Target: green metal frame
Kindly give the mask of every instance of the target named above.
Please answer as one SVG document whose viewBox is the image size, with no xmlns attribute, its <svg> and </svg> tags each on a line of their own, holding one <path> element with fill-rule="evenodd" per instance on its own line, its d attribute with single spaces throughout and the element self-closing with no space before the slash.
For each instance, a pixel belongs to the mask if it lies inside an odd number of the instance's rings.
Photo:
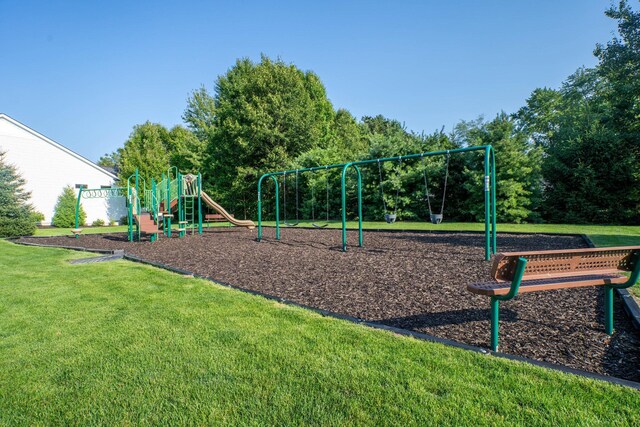
<svg viewBox="0 0 640 427">
<path fill-rule="evenodd" d="M 435 156 L 478 151 L 484 151 L 484 183 L 483 187 L 485 206 L 485 259 L 490 260 L 492 254 L 497 253 L 496 222 L 496 188 L 495 165 L 495 153 L 491 145 L 468 147 L 456 149 L 420 153 L 394 157 L 365 160 L 340 164 L 329 165 L 293 170 L 266 173 L 261 176 L 258 182 L 258 232 L 257 241 L 261 241 L 263 236 L 262 215 L 262 186 L 265 179 L 270 178 L 274 181 L 276 190 L 276 241 L 281 239 L 280 229 L 278 176 L 294 173 L 301 173 L 340 168 L 342 172 L 341 184 L 342 228 L 342 250 L 347 251 L 346 202 L 347 193 L 346 186 L 346 179 L 349 169 L 355 169 L 357 176 L 358 218 L 359 247 L 364 245 L 362 219 L 362 176 L 359 166 L 374 163 L 389 162 Z"/>
<path fill-rule="evenodd" d="M 81 203 L 81 199 L 103 198 L 126 197 L 128 191 L 124 188 L 120 187 L 103 188 L 87 189 L 80 187 L 78 194 L 75 209 L 75 229 L 79 229 L 80 226 L 79 221 L 80 207 Z M 79 234 L 77 232 L 74 237 L 79 238 Z"/>
<path fill-rule="evenodd" d="M 191 221 L 185 228 L 190 224 L 194 233 L 197 228 L 198 234 L 202 234 L 203 230 L 202 215 L 202 176 L 199 172 L 196 179 L 188 189 L 184 181 L 185 175 L 180 172 L 176 166 L 170 166 L 165 174 L 163 173 L 161 181 L 156 186 L 157 200 L 163 202 L 165 211 L 170 212 L 171 203 L 177 199 L 177 222 L 182 226 L 181 222 L 188 221 L 187 208 L 190 208 L 191 216 Z M 172 217 L 163 216 L 163 225 L 165 236 L 172 237 Z M 183 237 L 187 234 L 186 231 L 179 231 L 179 236 Z M 189 204 L 186 198 L 188 197 L 192 198 Z"/>
</svg>

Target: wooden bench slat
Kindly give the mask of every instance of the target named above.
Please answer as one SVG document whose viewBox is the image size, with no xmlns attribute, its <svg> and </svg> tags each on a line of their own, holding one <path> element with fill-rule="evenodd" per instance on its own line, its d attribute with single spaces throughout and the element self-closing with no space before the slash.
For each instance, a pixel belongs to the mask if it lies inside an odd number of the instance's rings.
<svg viewBox="0 0 640 427">
<path fill-rule="evenodd" d="M 603 286 L 607 284 L 620 284 L 624 283 L 629 279 L 625 276 L 617 274 L 589 274 L 585 275 L 557 278 L 551 278 L 541 279 L 523 280 L 520 285 L 519 292 L 521 293 L 580 287 L 595 286 Z M 470 292 L 486 296 L 505 295 L 509 292 L 512 283 L 503 281 L 499 282 L 494 282 L 475 283 L 467 285 L 467 288 Z"/>
</svg>

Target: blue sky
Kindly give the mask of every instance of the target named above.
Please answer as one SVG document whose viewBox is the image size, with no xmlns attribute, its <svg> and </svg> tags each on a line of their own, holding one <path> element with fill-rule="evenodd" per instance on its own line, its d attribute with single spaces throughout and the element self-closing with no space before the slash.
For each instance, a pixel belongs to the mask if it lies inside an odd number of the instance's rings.
<svg viewBox="0 0 640 427">
<path fill-rule="evenodd" d="M 169 127 L 180 123 L 189 93 L 203 84 L 212 92 L 217 75 L 224 74 L 240 56 L 259 60 L 261 52 L 319 75 L 335 108 L 347 108 L 355 117 L 380 114 L 403 121 L 409 130 L 430 132 L 443 126 L 448 130 L 461 119 L 470 120 L 482 114 L 489 118 L 501 110 L 514 112 L 536 87 L 556 87 L 579 67 L 596 65 L 592 53 L 596 43 L 607 43 L 615 29 L 615 22 L 603 15 L 609 3 L 603 0 L 471 1 L 243 1 L 173 2 L 113 1 L 108 2 L 0 0 L 0 111 L 93 160 L 123 144 L 134 125 L 149 120 Z"/>
</svg>

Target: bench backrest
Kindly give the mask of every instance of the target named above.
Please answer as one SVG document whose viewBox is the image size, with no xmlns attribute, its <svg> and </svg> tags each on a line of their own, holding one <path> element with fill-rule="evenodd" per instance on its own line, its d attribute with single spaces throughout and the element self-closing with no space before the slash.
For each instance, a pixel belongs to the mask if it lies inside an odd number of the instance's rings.
<svg viewBox="0 0 640 427">
<path fill-rule="evenodd" d="M 581 249 L 521 252 L 504 253 L 496 255 L 491 273 L 494 279 L 508 281 L 512 280 L 518 258 L 524 258 L 528 260 L 523 279 L 551 278 L 595 274 L 609 274 L 633 270 L 640 254 L 640 246 L 631 246 L 627 247 L 597 248 Z"/>
</svg>

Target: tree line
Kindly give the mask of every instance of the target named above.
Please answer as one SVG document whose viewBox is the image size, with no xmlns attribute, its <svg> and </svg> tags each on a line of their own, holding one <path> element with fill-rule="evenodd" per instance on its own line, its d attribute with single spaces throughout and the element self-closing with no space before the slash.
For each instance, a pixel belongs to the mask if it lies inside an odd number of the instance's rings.
<svg viewBox="0 0 640 427">
<path fill-rule="evenodd" d="M 374 158 L 490 144 L 495 148 L 497 169 L 497 205 L 499 222 L 603 223 L 640 224 L 640 134 L 640 15 L 624 0 L 604 12 L 617 22 L 618 34 L 605 44 L 595 46 L 596 67 L 579 69 L 558 88 L 535 88 L 523 107 L 510 114 L 502 112 L 490 120 L 480 119 L 459 122 L 451 132 L 418 133 L 407 130 L 400 121 L 382 116 L 355 118 L 347 110 L 335 108 L 327 97 L 325 88 L 317 74 L 265 56 L 258 62 L 242 58 L 216 80 L 213 94 L 203 87 L 191 92 L 182 118 L 186 124 L 169 129 L 152 122 L 137 125 L 121 149 L 100 159 L 102 165 L 117 167 L 120 178 L 124 181 L 137 167 L 146 179 L 157 178 L 172 164 L 185 172 L 202 171 L 205 190 L 240 217 L 256 218 L 256 184 L 262 173 Z M 433 209 L 439 211 L 447 165 L 446 157 L 383 164 L 379 170 L 375 164 L 364 169 L 365 220 L 382 220 L 385 206 L 401 219 L 414 220 L 428 218 L 428 197 Z M 475 221 L 483 218 L 483 156 L 471 153 L 449 157 L 445 213 L 446 220 Z M 340 207 L 340 189 L 338 171 L 286 177 L 287 218 L 338 217 Z M 273 200 L 265 204 L 267 218 L 273 211 Z M 350 197 L 349 215 L 355 215 L 354 197 Z M 266 184 L 265 198 L 273 197 L 273 188 Z M 349 181 L 349 191 L 354 192 L 354 183 Z"/>
</svg>

